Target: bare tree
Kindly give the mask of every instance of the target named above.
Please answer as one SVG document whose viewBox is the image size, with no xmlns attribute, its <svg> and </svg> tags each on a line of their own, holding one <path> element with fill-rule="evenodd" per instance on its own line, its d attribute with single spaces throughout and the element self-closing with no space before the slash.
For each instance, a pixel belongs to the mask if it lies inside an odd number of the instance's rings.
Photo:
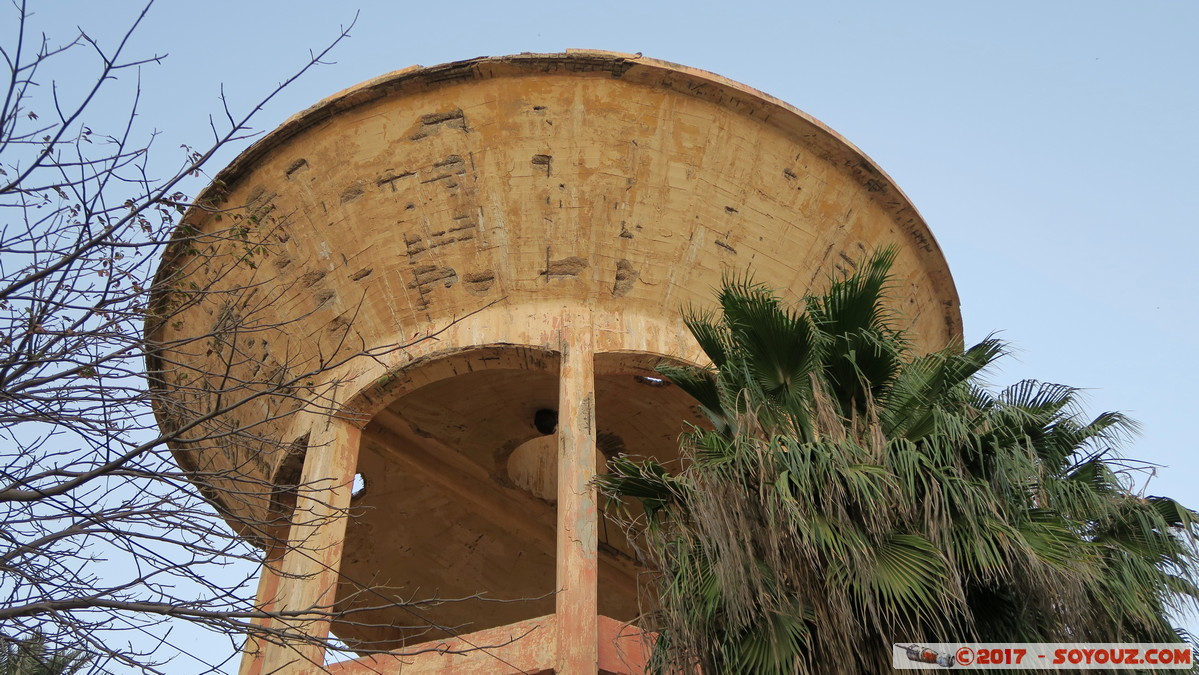
<svg viewBox="0 0 1199 675">
<path fill-rule="evenodd" d="M 2 23 L 14 32 L 0 50 L 8 76 L 0 114 L 0 450 L 0 647 L 36 633 L 48 648 L 85 652 L 93 669 L 220 671 L 231 656 L 194 656 L 202 665 L 165 665 L 181 651 L 170 632 L 178 620 L 201 626 L 230 639 L 232 655 L 246 637 L 294 643 L 314 617 L 352 621 L 329 605 L 275 614 L 255 608 L 253 577 L 268 551 L 278 548 L 293 520 L 294 488 L 281 490 L 234 470 L 193 465 L 181 472 L 167 445 L 265 447 L 280 442 L 258 432 L 262 424 L 323 401 L 327 378 L 313 389 L 316 376 L 351 359 L 378 357 L 344 341 L 319 359 L 298 362 L 276 353 L 278 368 L 252 376 L 240 364 L 246 349 L 236 338 L 272 328 L 261 314 L 272 298 L 242 301 L 209 332 L 170 345 L 152 344 L 141 337 L 171 323 L 196 302 L 214 302 L 212 288 L 182 275 L 154 278 L 156 264 L 163 254 L 183 250 L 214 279 L 236 266 L 251 265 L 269 244 L 270 227 L 262 227 L 254 205 L 192 204 L 182 191 L 218 149 L 249 137 L 247 122 L 282 89 L 315 65 L 347 34 L 347 28 L 288 79 L 240 115 L 225 100 L 204 149 L 185 148 L 185 161 L 165 178 L 153 178 L 149 152 L 154 135 L 139 127 L 140 68 L 161 63 L 162 55 L 132 56 L 132 40 L 149 4 L 115 45 L 101 44 L 82 31 L 62 44 L 30 33 L 30 11 L 21 0 Z M 178 366 L 163 359 L 167 352 L 213 350 L 229 365 L 222 382 L 165 402 L 152 394 Z M 270 515 L 234 534 L 194 485 L 271 503 Z M 116 129 L 92 128 L 86 119 L 101 92 L 116 87 L 128 96 L 127 116 Z M 98 70 L 87 88 L 56 87 L 54 69 L 61 60 L 86 55 Z M 178 216 L 193 206 L 227 212 L 229 229 L 202 234 L 177 227 Z M 254 423 L 229 425 L 227 411 L 269 399 Z M 394 593 L 363 585 L 367 609 L 406 603 Z M 221 250 L 198 264 L 198 251 Z M 186 391 L 189 385 L 176 376 L 171 385 Z M 252 296 L 255 289 L 242 287 L 234 292 Z"/>
</svg>

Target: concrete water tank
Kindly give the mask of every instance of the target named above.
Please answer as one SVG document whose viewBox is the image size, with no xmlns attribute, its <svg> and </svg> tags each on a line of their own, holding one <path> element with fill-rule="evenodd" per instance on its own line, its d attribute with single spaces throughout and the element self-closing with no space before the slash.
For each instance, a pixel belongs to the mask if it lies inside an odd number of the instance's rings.
<svg viewBox="0 0 1199 675">
<path fill-rule="evenodd" d="M 258 599 L 271 608 L 380 606 L 389 598 L 454 598 L 441 605 L 373 610 L 330 628 L 350 646 L 395 649 L 518 625 L 538 629 L 490 654 L 437 658 L 516 663 L 529 672 L 636 672 L 634 656 L 612 657 L 613 632 L 637 617 L 639 567 L 621 533 L 603 519 L 587 481 L 616 452 L 675 459 L 678 436 L 688 423 L 704 423 L 688 396 L 653 376 L 661 361 L 700 363 L 700 352 L 681 321 L 683 309 L 709 307 L 722 275 L 745 273 L 795 299 L 885 245 L 897 247 L 893 307 L 922 351 L 961 340 L 958 300 L 944 258 L 920 215 L 887 175 L 855 147 L 810 116 L 761 92 L 704 71 L 633 55 L 576 50 L 480 59 L 394 72 L 327 98 L 266 135 L 224 170 L 183 219 L 179 240 L 164 258 L 148 335 L 159 347 L 154 359 L 160 423 L 198 441 L 175 444 L 175 454 L 235 530 L 272 552 Z M 247 659 L 242 672 L 268 672 L 288 660 L 268 644 Z"/>
</svg>

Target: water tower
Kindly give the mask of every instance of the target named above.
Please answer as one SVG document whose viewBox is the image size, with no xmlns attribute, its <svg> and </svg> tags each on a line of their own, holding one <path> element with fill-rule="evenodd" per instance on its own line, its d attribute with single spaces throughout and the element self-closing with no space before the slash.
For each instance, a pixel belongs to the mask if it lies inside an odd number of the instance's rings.
<svg viewBox="0 0 1199 675">
<path fill-rule="evenodd" d="M 329 667 L 341 673 L 636 673 L 643 665 L 646 644 L 635 627 L 641 569 L 619 533 L 600 514 L 590 480 L 606 457 L 619 453 L 676 458 L 676 439 L 687 423 L 702 423 L 692 401 L 653 373 L 663 360 L 697 364 L 701 355 L 681 321 L 681 309 L 709 306 L 723 273 L 751 270 L 756 278 L 794 299 L 886 244 L 898 247 L 894 307 L 924 350 L 961 339 L 957 296 L 945 262 L 927 226 L 902 192 L 861 152 L 817 121 L 779 100 L 710 73 L 634 55 L 575 50 L 474 60 L 394 72 L 331 97 L 288 120 L 226 167 L 186 217 L 161 267 L 151 325 L 161 424 L 193 441 L 175 445 L 176 457 L 235 529 L 271 553 L 258 590 L 261 605 L 283 610 L 323 606 L 360 610 L 345 621 L 311 621 L 303 629 L 365 649 L 391 649 L 416 656 L 376 656 Z M 245 656 L 242 674 L 318 672 L 324 654 L 260 643 Z M 439 604 L 387 608 L 395 598 L 447 600 Z"/>
</svg>

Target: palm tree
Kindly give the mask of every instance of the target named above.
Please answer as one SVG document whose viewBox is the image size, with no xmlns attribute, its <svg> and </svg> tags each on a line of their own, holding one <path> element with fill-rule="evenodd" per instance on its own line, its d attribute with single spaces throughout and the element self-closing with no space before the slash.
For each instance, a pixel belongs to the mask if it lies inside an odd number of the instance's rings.
<svg viewBox="0 0 1199 675">
<path fill-rule="evenodd" d="M 85 653 L 77 650 L 65 650 L 52 648 L 43 634 L 36 632 L 29 638 L 24 640 L 18 640 L 0 636 L 0 642 L 4 643 L 0 649 L 0 675 L 72 675 L 82 670 L 91 660 Z"/>
<path fill-rule="evenodd" d="M 686 323 L 711 362 L 709 369 L 662 367 L 662 372 L 701 404 L 712 428 L 694 428 L 682 439 L 684 467 L 675 474 L 653 460 L 615 459 L 596 483 L 620 511 L 641 554 L 660 572 L 650 627 L 660 633 L 652 665 L 660 672 L 747 673 L 841 673 L 890 672 L 892 642 L 1176 642 L 1167 613 L 1199 600 L 1199 516 L 1168 498 L 1137 495 L 1128 476 L 1137 467 L 1111 450 L 1134 431 L 1134 424 L 1118 412 L 1082 419 L 1074 388 L 1027 381 L 994 395 L 979 384 L 978 374 L 1004 352 L 997 340 L 916 357 L 884 304 L 893 252 L 886 249 L 798 309 L 786 306 L 772 292 L 746 278 L 726 280 L 719 294 L 720 315 L 690 313 Z"/>
</svg>

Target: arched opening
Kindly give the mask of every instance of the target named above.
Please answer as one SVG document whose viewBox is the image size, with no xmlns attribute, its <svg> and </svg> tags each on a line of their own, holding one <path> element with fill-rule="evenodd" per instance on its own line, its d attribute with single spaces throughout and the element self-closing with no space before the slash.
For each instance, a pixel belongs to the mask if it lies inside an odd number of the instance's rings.
<svg viewBox="0 0 1199 675">
<path fill-rule="evenodd" d="M 554 613 L 557 462 L 558 354 L 545 349 L 505 345 L 463 350 L 413 364 L 397 375 L 405 381 L 364 427 L 357 471 L 369 481 L 355 501 L 347 531 L 337 600 L 346 608 L 381 605 L 377 587 L 387 587 L 386 597 L 417 601 L 414 607 L 362 612 L 334 625 L 334 632 L 350 646 L 389 650 L 450 635 L 473 631 Z M 595 359 L 597 467 L 619 453 L 654 455 L 668 462 L 677 456 L 677 437 L 686 422 L 697 420 L 692 402 L 674 386 L 648 386 L 638 377 L 653 377 L 658 356 L 599 354 Z M 640 570 L 622 532 L 607 522 L 599 523 L 599 613 L 621 620 L 633 620 L 639 612 L 636 588 Z"/>
</svg>

